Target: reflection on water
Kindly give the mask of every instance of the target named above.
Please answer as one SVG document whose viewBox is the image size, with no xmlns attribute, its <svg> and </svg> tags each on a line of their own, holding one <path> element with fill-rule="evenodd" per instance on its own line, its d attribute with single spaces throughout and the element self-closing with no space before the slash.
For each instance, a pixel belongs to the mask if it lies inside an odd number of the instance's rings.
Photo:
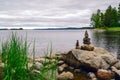
<svg viewBox="0 0 120 80">
<path fill-rule="evenodd" d="M 81 46 L 83 43 L 83 41 L 85 30 L 81 29 L 83 30 L 16 30 L 18 31 L 12 30 L 0 30 L 0 44 L 6 40 L 10 36 L 11 32 L 16 32 L 19 36 L 26 37 L 26 33 L 27 34 L 27 38 L 28 42 L 29 43 L 31 44 L 30 51 L 33 50 L 32 47 L 32 43 L 34 43 L 34 38 L 35 40 L 35 42 L 36 46 L 35 44 L 36 54 L 38 56 L 43 56 L 44 54 L 44 50 L 45 52 L 49 44 L 52 43 L 53 50 L 54 52 L 58 51 L 62 51 L 62 52 L 66 51 L 66 52 L 73 48 L 75 48 L 76 39 L 77 41 L 78 39 Z M 99 47 L 102 47 L 114 53 L 120 53 L 120 32 L 112 32 L 100 31 L 88 30 L 88 32 L 90 36 L 92 44 Z"/>
<path fill-rule="evenodd" d="M 115 31 L 117 32 L 103 31 L 93 31 L 92 34 L 92 40 L 94 45 L 102 47 L 106 49 L 111 52 L 115 53 L 119 53 L 120 51 L 120 32 Z"/>
</svg>

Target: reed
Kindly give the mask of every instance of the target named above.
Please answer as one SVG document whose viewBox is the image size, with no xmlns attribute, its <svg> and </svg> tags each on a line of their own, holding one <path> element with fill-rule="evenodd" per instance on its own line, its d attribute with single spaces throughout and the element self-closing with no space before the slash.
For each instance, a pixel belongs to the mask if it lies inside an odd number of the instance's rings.
<svg viewBox="0 0 120 80">
<path fill-rule="evenodd" d="M 47 48 L 47 51 L 45 52 L 45 59 L 46 59 L 45 61 L 43 62 L 43 68 L 42 68 L 38 77 L 37 80 L 56 80 L 56 69 L 57 69 L 57 61 L 58 61 L 57 58 L 56 58 L 54 63 L 51 61 L 51 59 L 47 59 L 48 58 L 48 56 L 51 57 L 53 53 L 53 49 L 52 49 L 52 43 L 50 49 Z M 48 62 L 50 62 L 48 63 Z M 49 61 L 48 60 L 49 60 Z M 47 61 L 48 61 L 48 62 Z"/>
<path fill-rule="evenodd" d="M 10 39 L 11 40 L 8 40 L 2 44 L 2 59 L 4 63 L 4 80 L 28 80 L 27 72 L 28 70 L 28 57 L 27 59 L 28 48 L 29 46 L 27 44 L 27 38 L 24 42 L 22 39 L 22 38 L 17 37 L 16 34 L 12 33 L 12 35 Z"/>
</svg>

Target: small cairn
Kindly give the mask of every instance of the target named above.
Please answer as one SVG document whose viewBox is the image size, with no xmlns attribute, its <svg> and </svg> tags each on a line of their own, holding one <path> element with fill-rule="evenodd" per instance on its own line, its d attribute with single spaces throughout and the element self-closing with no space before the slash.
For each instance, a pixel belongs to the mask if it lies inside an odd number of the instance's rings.
<svg viewBox="0 0 120 80">
<path fill-rule="evenodd" d="M 91 44 L 89 36 L 87 30 L 85 32 L 85 37 L 83 39 L 83 44 L 85 44 L 81 46 L 81 49 L 84 50 L 93 51 L 94 49 L 94 48 Z"/>
<path fill-rule="evenodd" d="M 77 40 L 76 45 L 76 49 L 80 49 L 79 44 L 79 40 Z"/>
</svg>

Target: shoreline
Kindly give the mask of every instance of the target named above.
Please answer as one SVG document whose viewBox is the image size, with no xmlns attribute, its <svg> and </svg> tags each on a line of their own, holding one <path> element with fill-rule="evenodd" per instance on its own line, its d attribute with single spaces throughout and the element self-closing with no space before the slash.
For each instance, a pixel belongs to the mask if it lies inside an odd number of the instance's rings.
<svg viewBox="0 0 120 80">
<path fill-rule="evenodd" d="M 103 28 L 95 28 L 92 30 L 99 31 L 107 31 L 114 32 L 118 31 L 119 32 L 120 31 L 120 27 L 113 27 L 107 28 L 109 27 L 105 27 Z"/>
</svg>

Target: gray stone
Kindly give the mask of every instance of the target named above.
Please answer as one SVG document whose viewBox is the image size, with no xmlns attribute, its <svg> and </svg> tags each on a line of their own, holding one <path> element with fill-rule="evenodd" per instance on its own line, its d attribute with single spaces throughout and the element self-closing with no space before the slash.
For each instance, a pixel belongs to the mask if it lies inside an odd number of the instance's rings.
<svg viewBox="0 0 120 80">
<path fill-rule="evenodd" d="M 36 64 L 33 64 L 32 68 L 36 70 L 41 70 L 43 66 L 42 63 L 36 62 L 34 63 Z"/>
<path fill-rule="evenodd" d="M 91 67 L 97 69 L 101 68 L 102 69 L 108 69 L 112 64 L 113 66 L 115 62 L 116 63 L 118 61 L 116 57 L 104 49 L 103 48 L 95 47 L 94 51 L 90 51 L 82 50 L 74 49 L 69 52 L 66 56 L 67 57 L 69 55 L 73 56 L 77 59 L 70 59 L 70 58 L 69 56 L 68 58 L 69 60 L 66 61 L 73 60 L 69 62 L 72 62 L 76 60 L 76 63 L 79 62 L 78 65 L 80 66 L 84 66 Z"/>
</svg>

